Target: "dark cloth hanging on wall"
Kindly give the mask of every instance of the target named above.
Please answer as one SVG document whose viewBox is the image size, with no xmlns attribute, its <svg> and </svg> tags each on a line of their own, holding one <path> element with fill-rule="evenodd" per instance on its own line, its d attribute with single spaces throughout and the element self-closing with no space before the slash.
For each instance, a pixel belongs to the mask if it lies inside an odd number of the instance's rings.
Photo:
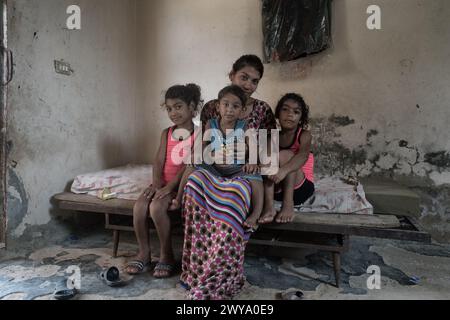
<svg viewBox="0 0 450 320">
<path fill-rule="evenodd" d="M 278 61 L 282 62 L 295 60 L 302 57 L 322 51 L 330 47 L 331 43 L 331 4 L 332 0 L 263 0 L 264 48 L 266 62 L 273 62 Z"/>
</svg>

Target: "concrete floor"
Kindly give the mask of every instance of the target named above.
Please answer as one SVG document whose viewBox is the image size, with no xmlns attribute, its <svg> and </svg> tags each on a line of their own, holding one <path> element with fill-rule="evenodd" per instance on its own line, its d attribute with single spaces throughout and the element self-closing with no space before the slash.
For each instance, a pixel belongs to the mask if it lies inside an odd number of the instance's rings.
<svg viewBox="0 0 450 320">
<path fill-rule="evenodd" d="M 278 293 L 293 289 L 301 290 L 307 299 L 319 300 L 336 299 L 450 299 L 450 246 L 434 244 L 428 245 L 411 242 L 392 241 L 354 237 L 351 241 L 350 251 L 343 256 L 342 267 L 342 282 L 340 290 L 333 285 L 334 278 L 330 254 L 318 252 L 285 252 L 290 258 L 267 256 L 274 253 L 266 250 L 263 257 L 260 248 L 250 248 L 245 264 L 247 283 L 235 300 L 251 300 L 255 299 L 268 300 L 276 299 Z M 24 250 L 19 253 L 3 252 L 0 258 L 0 300 L 45 300 L 52 299 L 54 290 L 63 288 L 70 273 L 66 273 L 67 267 L 75 265 L 81 269 L 81 289 L 75 299 L 111 300 L 116 299 L 181 300 L 185 299 L 185 294 L 178 284 L 178 276 L 163 280 L 153 278 L 150 273 L 134 277 L 124 277 L 128 282 L 126 286 L 119 288 L 112 288 L 105 285 L 98 276 L 102 268 L 114 265 L 122 266 L 128 257 L 132 256 L 137 247 L 132 234 L 126 233 L 121 241 L 118 259 L 111 258 L 111 234 L 104 232 L 79 236 L 71 235 L 59 244 L 30 251 Z M 380 266 L 381 273 L 381 290 L 371 290 L 367 289 L 367 268 L 372 265 Z M 182 240 L 180 234 L 176 234 L 174 242 L 176 248 L 180 249 Z"/>
</svg>

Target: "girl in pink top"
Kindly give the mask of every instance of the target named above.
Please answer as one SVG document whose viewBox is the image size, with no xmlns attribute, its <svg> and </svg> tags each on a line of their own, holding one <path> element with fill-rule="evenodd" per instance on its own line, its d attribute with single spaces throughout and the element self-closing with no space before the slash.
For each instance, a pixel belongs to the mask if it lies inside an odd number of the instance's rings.
<svg viewBox="0 0 450 320">
<path fill-rule="evenodd" d="M 266 182 L 266 188 L 265 201 L 267 201 L 266 209 L 259 221 L 261 224 L 270 223 L 275 219 L 279 223 L 285 223 L 292 222 L 294 217 L 294 205 L 301 205 L 313 195 L 315 190 L 314 185 L 314 157 L 310 150 L 312 138 L 310 131 L 307 130 L 309 118 L 309 109 L 304 100 L 300 95 L 293 93 L 288 93 L 279 102 L 276 109 L 275 115 L 279 122 L 281 128 L 280 135 L 280 151 L 279 149 L 280 169 L 276 175 L 269 176 Z M 274 199 L 278 201 L 282 201 L 282 210 L 277 214 L 274 208 L 273 203 Z"/>
<path fill-rule="evenodd" d="M 134 227 L 139 247 L 139 251 L 136 257 L 127 263 L 125 272 L 135 275 L 146 271 L 151 262 L 151 256 L 149 240 L 149 217 L 153 219 L 160 241 L 160 257 L 153 274 L 155 278 L 166 278 L 171 276 L 174 269 L 175 262 L 171 240 L 171 222 L 168 213 L 169 206 L 173 200 L 186 167 L 184 159 L 191 156 L 191 151 L 194 144 L 194 135 L 195 127 L 192 120 L 196 115 L 201 103 L 201 88 L 194 84 L 172 86 L 168 89 L 165 96 L 165 107 L 174 126 L 166 129 L 162 132 L 160 143 L 153 169 L 153 183 L 144 191 L 135 204 L 133 211 Z"/>
</svg>

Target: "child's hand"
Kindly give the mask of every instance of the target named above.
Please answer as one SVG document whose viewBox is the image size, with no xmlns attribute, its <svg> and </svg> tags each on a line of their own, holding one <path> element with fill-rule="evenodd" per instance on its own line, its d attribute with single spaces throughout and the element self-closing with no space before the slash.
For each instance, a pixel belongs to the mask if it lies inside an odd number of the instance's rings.
<svg viewBox="0 0 450 320">
<path fill-rule="evenodd" d="M 169 195 L 173 190 L 171 186 L 169 185 L 167 185 L 161 189 L 157 190 L 157 192 L 155 194 L 154 199 L 158 199 L 156 200 L 162 199 Z"/>
<path fill-rule="evenodd" d="M 243 167 L 243 171 L 248 174 L 256 174 L 260 172 L 260 169 L 258 165 L 254 164 L 247 164 Z"/>
<path fill-rule="evenodd" d="M 276 184 L 279 184 L 287 177 L 288 173 L 289 172 L 287 172 L 281 168 L 276 175 L 272 175 L 267 178 L 272 181 Z"/>
<path fill-rule="evenodd" d="M 144 197 L 148 199 L 149 200 L 153 199 L 153 198 L 155 194 L 158 189 L 152 185 L 150 185 L 143 193 Z"/>
</svg>

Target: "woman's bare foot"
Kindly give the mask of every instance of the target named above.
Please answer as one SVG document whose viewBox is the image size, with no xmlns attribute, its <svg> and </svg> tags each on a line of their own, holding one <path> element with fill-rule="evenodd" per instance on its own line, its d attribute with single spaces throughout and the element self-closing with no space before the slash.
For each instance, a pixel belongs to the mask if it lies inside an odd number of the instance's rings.
<svg viewBox="0 0 450 320">
<path fill-rule="evenodd" d="M 272 207 L 271 209 L 264 211 L 259 221 L 260 224 L 265 224 L 272 223 L 274 220 L 277 214 L 276 210 Z"/>
<path fill-rule="evenodd" d="M 253 213 L 245 220 L 247 221 L 244 221 L 243 225 L 248 228 L 255 229 L 257 227 L 258 215 L 254 213 Z"/>
<path fill-rule="evenodd" d="M 173 199 L 171 203 L 168 208 L 168 211 L 175 211 L 180 209 L 181 207 L 181 201 L 180 201 L 177 199 Z"/>
<path fill-rule="evenodd" d="M 283 208 L 277 216 L 276 218 L 276 222 L 279 223 L 288 223 L 293 222 L 294 218 L 294 210 L 293 208 L 285 209 Z"/>
</svg>

